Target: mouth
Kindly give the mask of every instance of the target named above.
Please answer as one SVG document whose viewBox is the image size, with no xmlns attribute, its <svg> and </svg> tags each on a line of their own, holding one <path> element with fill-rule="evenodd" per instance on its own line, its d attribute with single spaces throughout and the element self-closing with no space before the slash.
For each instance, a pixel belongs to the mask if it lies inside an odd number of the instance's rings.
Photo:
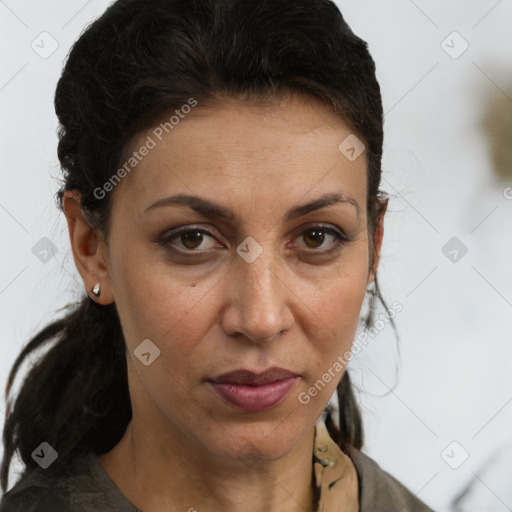
<svg viewBox="0 0 512 512">
<path fill-rule="evenodd" d="M 276 406 L 283 401 L 290 393 L 294 385 L 299 378 L 298 374 L 288 370 L 276 367 L 272 367 L 260 373 L 242 369 L 229 372 L 208 380 L 208 382 L 216 393 L 223 401 L 240 410 L 249 411 L 255 411 L 266 410 Z"/>
</svg>

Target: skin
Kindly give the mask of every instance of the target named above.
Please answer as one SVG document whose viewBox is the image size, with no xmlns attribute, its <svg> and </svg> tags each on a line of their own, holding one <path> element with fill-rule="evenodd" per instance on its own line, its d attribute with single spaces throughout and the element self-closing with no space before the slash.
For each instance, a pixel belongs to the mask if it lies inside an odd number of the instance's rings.
<svg viewBox="0 0 512 512">
<path fill-rule="evenodd" d="M 383 232 L 381 216 L 375 235 L 375 260 L 371 263 L 366 214 L 366 154 L 350 162 L 337 147 L 352 131 L 315 99 L 291 95 L 270 107 L 229 100 L 210 108 L 196 108 L 171 131 L 113 191 L 112 228 L 108 242 L 87 223 L 80 210 L 76 193 L 66 193 L 64 205 L 75 263 L 88 291 L 100 281 L 101 297 L 89 296 L 101 304 L 116 303 L 127 345 L 128 375 L 133 417 L 122 440 L 111 451 L 99 457 L 104 468 L 127 498 L 141 510 L 168 511 L 291 512 L 309 510 L 313 494 L 311 457 L 315 425 L 342 376 L 341 371 L 306 405 L 299 403 L 298 394 L 306 391 L 352 346 L 367 285 L 377 269 Z M 223 401 L 205 380 L 241 367 L 259 372 L 276 364 L 300 375 L 286 400 L 269 410 L 253 412 L 239 411 Z M 186 207 L 167 206 L 144 212 L 154 202 L 177 193 L 193 194 L 230 208 L 236 217 L 233 221 L 204 217 Z M 289 209 L 328 193 L 341 191 L 358 202 L 360 212 L 350 203 L 336 203 L 287 222 L 281 220 Z M 181 226 L 212 229 L 214 234 L 195 241 L 180 236 L 167 243 L 176 253 L 154 241 Z M 314 238 L 309 229 L 315 222 L 345 233 L 351 240 L 330 255 L 320 255 L 336 245 L 336 238 L 323 230 L 324 238 Z M 133 352 L 143 339 L 149 339 L 162 351 L 150 366 L 144 366 Z M 250 235 L 264 251 L 253 263 L 246 262 L 235 250 Z M 134 141 L 133 149 L 139 148 L 153 131 L 149 130 Z"/>
</svg>

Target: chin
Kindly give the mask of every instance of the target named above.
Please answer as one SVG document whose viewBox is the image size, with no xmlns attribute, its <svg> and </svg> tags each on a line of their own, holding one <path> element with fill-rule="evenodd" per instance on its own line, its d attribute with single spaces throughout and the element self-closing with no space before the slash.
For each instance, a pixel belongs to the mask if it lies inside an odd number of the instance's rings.
<svg viewBox="0 0 512 512">
<path fill-rule="evenodd" d="M 225 457 L 239 462 L 256 463 L 271 462 L 283 458 L 297 446 L 307 432 L 307 427 L 302 431 L 296 422 L 293 426 L 289 417 L 288 419 L 269 423 L 257 423 L 250 425 L 238 425 L 234 427 L 225 427 L 222 439 L 217 440 L 217 451 Z"/>
<path fill-rule="evenodd" d="M 294 447 L 291 442 L 289 447 L 278 441 L 272 442 L 266 439 L 260 441 L 256 440 L 244 444 L 238 449 L 226 454 L 229 458 L 238 462 L 253 463 L 265 463 L 278 460 L 286 456 Z"/>
</svg>

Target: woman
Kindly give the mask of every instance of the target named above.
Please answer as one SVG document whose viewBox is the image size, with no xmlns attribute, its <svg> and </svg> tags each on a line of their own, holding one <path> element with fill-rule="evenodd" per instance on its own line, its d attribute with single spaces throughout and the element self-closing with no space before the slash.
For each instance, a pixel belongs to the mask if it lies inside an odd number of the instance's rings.
<svg viewBox="0 0 512 512">
<path fill-rule="evenodd" d="M 2 500 L 2 511 L 265 511 L 415 511 L 431 510 L 362 452 L 362 424 L 346 367 L 367 292 L 381 299 L 376 279 L 387 200 L 379 190 L 383 134 L 380 90 L 366 43 L 354 35 L 333 2 L 326 0 L 118 0 L 84 32 L 72 49 L 56 91 L 55 108 L 61 125 L 58 152 L 65 177 L 57 198 L 67 220 L 74 260 L 88 294 L 66 317 L 49 325 L 28 344 L 15 363 L 6 388 L 8 393 L 19 365 L 29 352 L 56 337 L 56 343 L 29 372 L 5 423 L 2 487 L 7 490 L 9 462 L 17 449 L 28 470 Z M 335 419 L 329 401 L 336 390 L 340 405 Z"/>
</svg>

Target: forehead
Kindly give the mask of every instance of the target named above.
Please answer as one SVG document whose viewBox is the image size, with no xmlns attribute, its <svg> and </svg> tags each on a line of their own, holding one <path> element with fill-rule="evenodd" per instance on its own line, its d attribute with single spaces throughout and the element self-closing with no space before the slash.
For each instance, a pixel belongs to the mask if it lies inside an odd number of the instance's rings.
<svg viewBox="0 0 512 512">
<path fill-rule="evenodd" d="M 186 115 L 176 116 L 173 124 L 163 122 L 139 134 L 129 149 L 137 154 L 136 164 L 117 187 L 115 201 L 140 214 L 154 201 L 177 192 L 206 196 L 231 202 L 258 201 L 263 197 L 278 206 L 286 196 L 298 199 L 315 190 L 339 192 L 358 197 L 358 201 L 363 205 L 366 192 L 366 161 L 365 154 L 354 160 L 349 159 L 339 147 L 353 133 L 351 129 L 318 101 L 294 97 L 264 105 L 237 101 L 227 101 L 211 107 L 198 106 Z"/>
</svg>

